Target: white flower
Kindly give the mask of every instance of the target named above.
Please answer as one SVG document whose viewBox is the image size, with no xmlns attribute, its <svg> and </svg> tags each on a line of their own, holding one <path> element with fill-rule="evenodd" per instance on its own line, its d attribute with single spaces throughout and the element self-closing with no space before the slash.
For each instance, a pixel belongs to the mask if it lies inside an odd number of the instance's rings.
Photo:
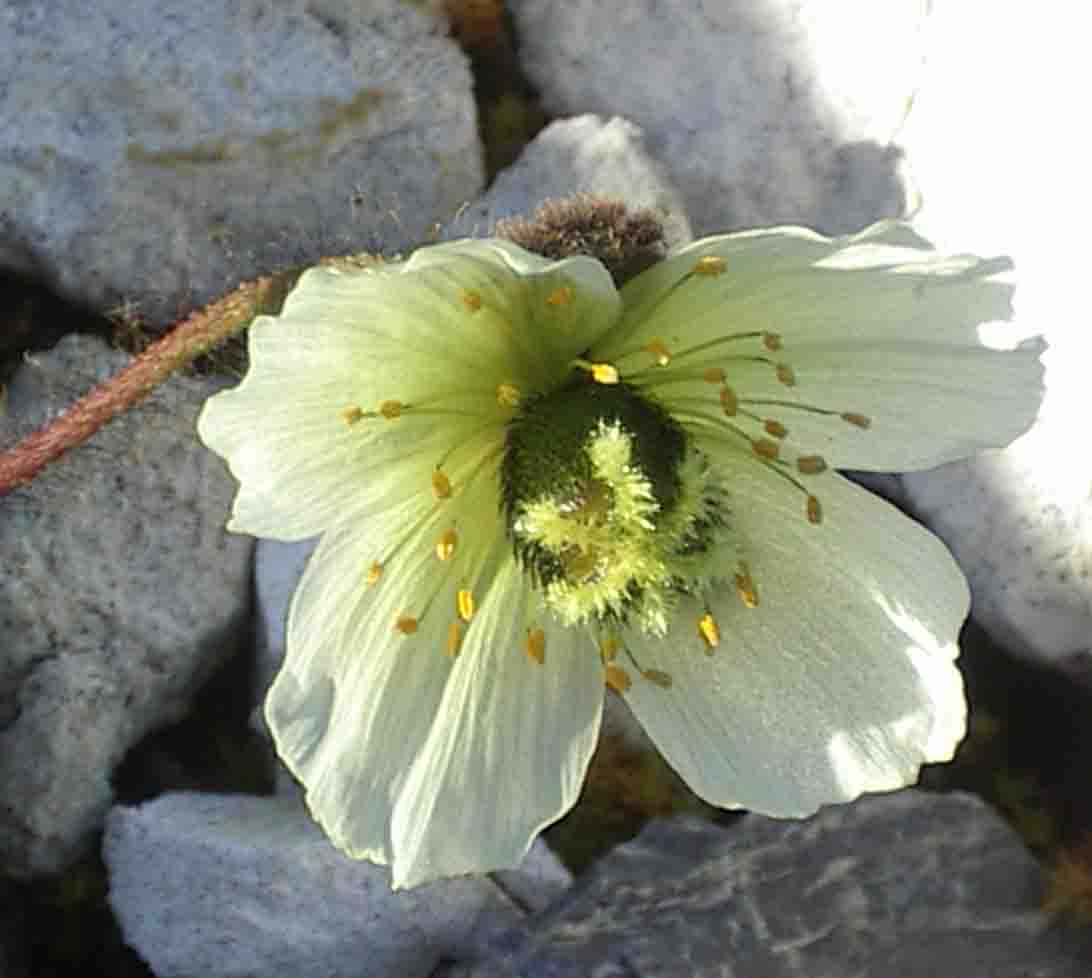
<svg viewBox="0 0 1092 978">
<path fill-rule="evenodd" d="M 1037 351 L 998 352 L 979 343 L 977 325 L 1009 316 L 1008 261 L 938 256 L 904 224 L 885 223 L 841 240 L 790 227 L 713 237 L 688 246 L 617 290 L 603 266 L 589 257 L 551 262 L 498 239 L 423 247 L 407 261 L 361 271 L 319 267 L 304 274 L 278 317 L 261 317 L 250 330 L 251 368 L 241 385 L 208 401 L 198 430 L 240 481 L 230 529 L 285 541 L 324 534 L 291 604 L 287 659 L 268 696 L 266 714 L 281 756 L 307 789 L 308 804 L 334 843 L 352 855 L 390 864 L 395 886 L 515 865 L 537 832 L 575 803 L 597 737 L 605 683 L 621 693 L 664 755 L 701 798 L 784 817 L 914 781 L 923 762 L 948 759 L 964 731 L 965 712 L 955 639 L 969 606 L 965 582 L 945 548 L 929 533 L 832 470 L 918 470 L 1006 443 L 1029 425 L 1039 400 Z"/>
</svg>

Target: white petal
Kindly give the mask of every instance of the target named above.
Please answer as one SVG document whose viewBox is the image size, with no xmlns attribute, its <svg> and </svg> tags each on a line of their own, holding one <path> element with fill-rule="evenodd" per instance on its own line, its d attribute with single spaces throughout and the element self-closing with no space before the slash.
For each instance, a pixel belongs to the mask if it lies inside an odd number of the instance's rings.
<svg viewBox="0 0 1092 978">
<path fill-rule="evenodd" d="M 411 277 L 425 270 L 450 276 L 449 293 L 465 289 L 478 291 L 484 303 L 474 317 L 483 321 L 498 336 L 504 336 L 518 353 L 521 369 L 516 381 L 533 389 L 550 388 L 566 377 L 569 362 L 616 325 L 622 310 L 621 298 L 604 266 L 593 258 L 580 256 L 554 261 L 538 256 L 501 239 L 475 240 L 471 239 L 419 249 L 404 266 L 404 273 Z M 497 288 L 498 276 L 502 281 L 515 277 L 520 288 Z"/>
<path fill-rule="evenodd" d="M 824 507 L 824 523 L 815 527 L 803 519 L 801 494 L 754 463 L 732 477 L 732 527 L 739 532 L 759 598 L 758 608 L 746 608 L 729 587 L 707 597 L 722 639 L 709 655 L 695 627 L 705 607 L 693 598 L 685 602 L 663 642 L 631 635 L 627 639 L 642 667 L 669 672 L 674 684 L 668 690 L 636 676 L 626 698 L 662 753 L 698 794 L 715 805 L 747 808 L 777 816 L 805 816 L 823 804 L 850 800 L 865 791 L 890 790 L 914 781 L 921 763 L 949 759 L 965 728 L 961 677 L 954 663 L 958 631 L 969 606 L 965 581 L 942 543 L 882 501 L 834 474 L 813 480 Z"/>
<path fill-rule="evenodd" d="M 433 728 L 402 790 L 395 812 L 393 880 L 395 887 L 412 886 L 438 877 L 512 867 L 520 861 L 540 829 L 565 813 L 576 802 L 598 734 L 603 694 L 602 668 L 594 645 L 583 632 L 547 624 L 544 663 L 532 662 L 526 653 L 529 602 L 535 601 L 511 559 L 476 616 L 444 693 Z"/>
<path fill-rule="evenodd" d="M 249 330 L 250 370 L 239 387 L 209 399 L 197 424 L 203 441 L 225 458 L 241 485 L 230 528 L 285 540 L 310 536 L 355 512 L 351 489 L 382 476 L 406 481 L 396 468 L 407 452 L 439 458 L 453 445 L 492 421 L 499 432 L 509 415 L 497 407 L 497 388 L 505 383 L 524 393 L 556 385 L 567 373 L 569 362 L 614 322 L 621 305 L 606 270 L 589 258 L 552 262 L 488 242 L 463 242 L 419 251 L 409 262 L 364 271 L 317 267 L 304 274 L 278 317 L 260 317 Z M 344 415 L 347 408 L 375 412 L 385 400 L 432 409 L 415 420 L 410 410 L 395 422 L 373 417 L 348 425 Z"/>
<path fill-rule="evenodd" d="M 796 227 L 706 239 L 640 276 L 622 291 L 626 309 L 622 326 L 592 353 L 605 359 L 629 349 L 626 365 L 643 368 L 641 348 L 655 337 L 676 355 L 668 367 L 642 371 L 639 381 L 667 405 L 690 409 L 704 403 L 716 415 L 718 389 L 700 379 L 701 368 L 722 366 L 734 391 L 755 413 L 781 421 L 790 431 L 789 446 L 803 453 L 823 454 L 836 467 L 885 470 L 926 468 L 1010 442 L 1033 421 L 1042 390 L 1038 347 L 1004 353 L 986 346 L 979 337 L 979 325 L 1011 316 L 1011 286 L 997 277 L 1009 267 L 1008 260 L 939 256 L 904 224 L 883 223 L 852 237 L 831 240 Z M 783 349 L 769 352 L 758 339 L 722 342 L 731 333 L 778 333 Z M 688 276 L 700 256 L 723 257 L 725 270 L 717 276 Z M 865 415 L 872 421 L 866 432 L 837 416 L 844 411 Z M 775 364 L 788 364 L 796 378 L 794 387 L 778 382 Z M 806 406 L 834 412 L 833 417 L 807 411 Z M 788 402 L 748 405 L 748 399 Z M 730 357 L 763 357 L 765 362 Z M 692 356 L 683 351 L 703 347 Z"/>
<path fill-rule="evenodd" d="M 449 626 L 456 617 L 456 594 L 463 587 L 485 591 L 501 556 L 509 553 L 496 507 L 496 488 L 492 480 L 481 480 L 464 496 L 437 503 L 424 512 L 390 510 L 388 521 L 374 521 L 363 527 L 343 526 L 327 532 L 311 559 L 290 607 L 287 658 L 267 697 L 265 709 L 279 755 L 306 787 L 308 805 L 333 842 L 352 855 L 390 863 L 390 820 L 401 786 L 429 735 L 452 665 L 447 649 Z M 436 555 L 436 541 L 454 524 L 460 531 L 454 556 L 443 562 Z M 418 618 L 418 631 L 405 636 L 395 629 L 396 620 L 404 613 Z M 368 588 L 366 578 L 373 561 L 382 564 L 382 576 Z"/>
</svg>

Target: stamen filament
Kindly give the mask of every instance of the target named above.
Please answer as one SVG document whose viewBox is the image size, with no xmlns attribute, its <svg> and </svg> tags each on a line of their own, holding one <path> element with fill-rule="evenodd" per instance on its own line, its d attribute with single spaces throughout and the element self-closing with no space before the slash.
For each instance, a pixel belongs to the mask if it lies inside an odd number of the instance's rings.
<svg viewBox="0 0 1092 978">
<path fill-rule="evenodd" d="M 696 367 L 689 370 L 677 370 L 673 362 L 683 354 L 675 354 L 672 364 L 667 368 L 661 368 L 656 366 L 644 368 L 626 374 L 626 381 L 634 386 L 646 386 L 651 389 L 659 389 L 684 383 L 691 383 L 696 380 L 712 382 L 709 377 L 710 366 Z M 780 365 L 768 357 L 760 355 L 724 355 L 718 358 L 718 363 L 757 363 L 776 368 Z"/>
</svg>

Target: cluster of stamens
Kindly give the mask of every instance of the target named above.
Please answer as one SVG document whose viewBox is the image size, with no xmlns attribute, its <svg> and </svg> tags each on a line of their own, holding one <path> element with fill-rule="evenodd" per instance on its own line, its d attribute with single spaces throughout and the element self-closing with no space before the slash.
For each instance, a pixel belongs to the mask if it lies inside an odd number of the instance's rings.
<svg viewBox="0 0 1092 978">
<path fill-rule="evenodd" d="M 570 366 L 593 384 L 655 394 L 669 408 L 672 421 L 700 438 L 724 441 L 746 449 L 755 461 L 802 493 L 804 518 L 813 526 L 823 523 L 823 506 L 806 481 L 827 471 L 827 461 L 819 454 L 794 454 L 785 450 L 794 414 L 830 416 L 861 430 L 870 428 L 870 418 L 852 410 L 834 410 L 803 402 L 791 395 L 798 375 L 785 353 L 782 335 L 770 330 L 748 330 L 720 335 L 687 348 L 673 349 L 659 336 L 614 358 L 612 363 L 576 359 Z M 613 573 L 611 537 L 595 527 L 596 512 L 605 504 L 593 494 L 572 505 L 544 495 L 542 501 L 509 513 L 511 532 L 538 541 L 532 546 L 552 559 L 558 571 L 543 575 L 541 565 L 527 567 L 546 601 L 569 624 L 589 623 L 603 631 L 599 649 L 606 684 L 624 693 L 631 685 L 630 672 L 617 661 L 619 651 L 624 651 L 636 673 L 657 686 L 671 687 L 670 674 L 641 667 L 617 637 L 617 627 L 627 622 L 627 602 L 641 600 L 644 592 L 659 593 L 651 575 L 618 591 L 597 597 L 594 587 Z M 444 414 L 437 406 L 387 399 L 370 409 L 351 404 L 341 412 L 342 421 L 350 427 L 369 419 L 393 423 L 408 413 Z M 457 588 L 444 652 L 455 657 L 476 611 L 473 591 L 469 585 Z M 731 383 L 741 364 L 761 364 L 785 391 L 785 396 L 749 396 Z M 640 470 L 626 461 L 605 491 L 609 497 L 651 491 Z M 496 405 L 516 418 L 541 395 L 527 396 L 515 383 L 502 382 L 495 391 Z M 759 606 L 759 592 L 746 561 L 740 559 L 731 582 L 742 605 L 750 610 Z M 447 570 L 458 561 L 459 529 L 452 524 L 433 543 L 435 559 Z M 721 642 L 720 628 L 707 604 L 694 629 L 704 651 L 711 655 Z M 687 280 L 715 280 L 727 271 L 726 259 L 709 254 L 696 260 Z M 451 498 L 456 488 L 441 459 L 432 470 L 429 489 L 438 506 Z M 541 665 L 545 660 L 546 633 L 531 620 L 526 623 L 525 653 L 529 661 Z M 652 534 L 662 530 L 656 504 L 640 507 L 635 495 L 633 519 Z M 661 574 L 670 588 L 699 596 L 712 581 Z M 572 303 L 575 292 L 566 282 L 541 297 L 546 307 L 557 310 Z M 461 289 L 457 302 L 468 316 L 480 313 L 484 300 L 477 291 Z M 709 396 L 667 396 L 672 383 L 709 385 Z M 418 630 L 419 618 L 402 611 L 393 624 L 399 635 L 410 636 Z M 363 575 L 368 588 L 378 586 L 384 570 L 377 561 Z M 580 530 L 587 542 L 565 543 L 564 532 Z M 590 622 L 581 617 L 584 606 L 592 608 Z M 595 487 L 598 476 L 587 482 L 585 495 Z M 657 615 L 667 609 L 660 594 Z M 582 599 L 580 589 L 586 585 L 590 598 Z M 512 500 L 506 497 L 503 505 L 512 511 Z M 709 549 L 708 539 L 697 548 Z"/>
</svg>

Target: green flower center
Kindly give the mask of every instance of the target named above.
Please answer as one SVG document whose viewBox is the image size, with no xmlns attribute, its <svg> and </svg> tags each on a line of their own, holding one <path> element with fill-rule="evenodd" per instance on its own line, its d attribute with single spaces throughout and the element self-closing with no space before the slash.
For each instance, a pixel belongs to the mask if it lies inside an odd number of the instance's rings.
<svg viewBox="0 0 1092 978">
<path fill-rule="evenodd" d="M 625 621 L 635 615 L 646 630 L 663 632 L 673 598 L 702 576 L 702 558 L 709 551 L 715 529 L 722 525 L 719 488 L 702 456 L 692 448 L 682 427 L 660 406 L 624 383 L 597 383 L 581 370 L 556 391 L 530 398 L 509 425 L 501 470 L 503 511 L 516 556 L 551 608 L 566 623 Z"/>
</svg>

